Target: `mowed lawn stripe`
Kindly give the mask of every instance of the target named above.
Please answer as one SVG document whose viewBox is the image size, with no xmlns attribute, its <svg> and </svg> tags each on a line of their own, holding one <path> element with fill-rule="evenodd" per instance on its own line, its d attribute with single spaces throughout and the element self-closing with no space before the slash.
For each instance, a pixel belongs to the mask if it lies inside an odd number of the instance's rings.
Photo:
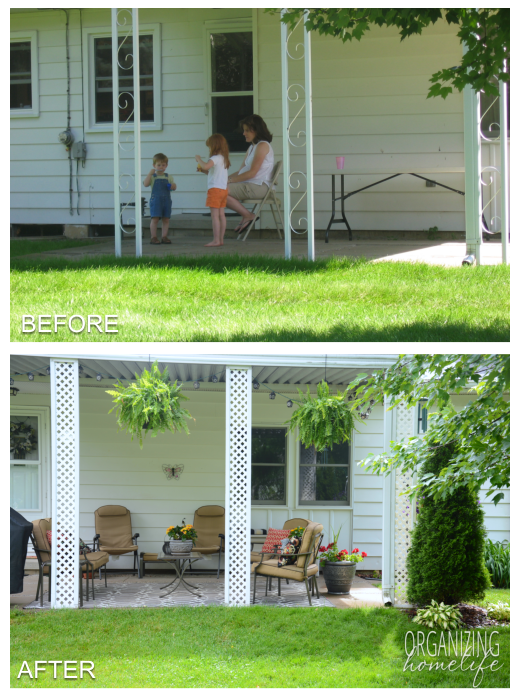
<svg viewBox="0 0 520 699">
<path fill-rule="evenodd" d="M 267 258 L 242 258 L 235 256 L 212 258 L 182 258 L 172 257 L 152 261 L 107 257 L 95 261 L 58 259 L 37 262 L 21 259 L 12 261 L 11 340 L 44 341 L 113 341 L 115 336 L 86 332 L 74 334 L 64 327 L 55 334 L 21 334 L 21 315 L 118 315 L 118 341 L 398 341 L 509 341 L 509 266 L 445 268 L 416 263 L 379 262 L 331 258 L 314 263 Z"/>
</svg>

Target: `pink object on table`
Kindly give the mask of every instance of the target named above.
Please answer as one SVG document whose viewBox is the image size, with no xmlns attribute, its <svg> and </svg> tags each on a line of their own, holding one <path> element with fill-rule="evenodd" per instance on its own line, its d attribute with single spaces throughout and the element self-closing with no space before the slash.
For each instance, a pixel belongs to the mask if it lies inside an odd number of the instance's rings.
<svg viewBox="0 0 520 699">
<path fill-rule="evenodd" d="M 338 169 L 342 169 L 344 168 L 344 164 L 345 158 L 342 156 L 338 156 L 337 158 L 336 156 L 337 167 Z"/>
</svg>

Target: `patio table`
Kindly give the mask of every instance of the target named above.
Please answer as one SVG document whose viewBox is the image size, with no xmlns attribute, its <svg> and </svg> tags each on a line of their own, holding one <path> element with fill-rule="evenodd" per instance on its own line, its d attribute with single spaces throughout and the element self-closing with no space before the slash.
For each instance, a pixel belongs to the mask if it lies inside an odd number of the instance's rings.
<svg viewBox="0 0 520 699">
<path fill-rule="evenodd" d="M 187 567 L 192 560 L 200 560 L 208 557 L 198 552 L 192 552 L 176 554 L 168 554 L 161 552 L 158 556 L 157 562 L 165 562 L 171 565 L 176 574 L 173 580 L 165 586 L 159 589 L 165 589 L 171 586 L 175 586 L 173 588 L 160 597 L 165 597 L 177 590 L 181 583 L 184 585 L 185 589 L 197 596 L 201 595 L 195 591 L 200 589 L 199 587 L 187 582 L 184 578 L 184 574 Z"/>
<path fill-rule="evenodd" d="M 344 223 L 348 229 L 349 235 L 349 240 L 352 240 L 352 231 L 345 214 L 344 204 L 345 200 L 360 192 L 364 191 L 384 182 L 402 175 L 410 175 L 434 184 L 464 196 L 465 192 L 452 188 L 424 175 L 431 175 L 435 173 L 455 173 L 459 174 L 465 172 L 464 167 L 447 167 L 417 168 L 404 170 L 399 168 L 362 170 L 358 169 L 348 170 L 349 169 L 338 170 L 314 171 L 314 175 L 330 175 L 332 182 L 332 213 L 326 231 L 325 242 L 328 243 L 328 237 L 330 228 L 333 223 Z M 345 194 L 345 186 L 344 181 L 345 175 L 374 175 L 374 177 L 383 177 L 365 186 Z M 336 179 L 337 175 L 341 178 L 340 183 L 341 192 L 340 196 L 336 196 Z M 341 218 L 336 218 L 336 201 L 341 201 Z"/>
</svg>

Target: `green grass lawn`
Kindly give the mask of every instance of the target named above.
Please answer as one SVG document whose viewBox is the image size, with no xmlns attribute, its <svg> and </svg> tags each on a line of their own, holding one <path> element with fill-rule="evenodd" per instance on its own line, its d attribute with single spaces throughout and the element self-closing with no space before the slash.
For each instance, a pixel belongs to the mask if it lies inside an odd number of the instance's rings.
<svg viewBox="0 0 520 699">
<path fill-rule="evenodd" d="M 11 257 L 16 257 L 31 254 L 70 248 L 76 248 L 94 245 L 98 245 L 104 241 L 98 238 L 92 239 L 70 240 L 47 240 L 43 238 L 40 240 L 29 240 L 19 239 L 11 240 L 10 245 L 10 253 Z"/>
<path fill-rule="evenodd" d="M 279 258 L 229 256 L 171 257 L 150 260 L 116 259 L 112 256 L 93 259 L 69 260 L 62 258 L 37 261 L 17 257 L 11 261 L 11 341 L 18 341 L 234 341 L 509 341 L 509 268 L 505 266 L 446 268 L 417 263 L 369 262 L 357 259 L 333 258 L 310 263 L 304 260 L 285 261 Z M 22 334 L 22 314 L 39 315 L 117 315 L 119 334 L 71 333 L 66 327 L 50 334 Z"/>
<path fill-rule="evenodd" d="M 247 608 L 207 607 L 203 608 L 67 610 L 31 613 L 18 611 L 11 614 L 11 687 L 184 687 L 283 688 L 440 687 L 471 687 L 475 671 L 449 670 L 402 671 L 406 660 L 405 633 L 421 629 L 397 609 L 375 608 L 340 609 L 320 608 L 277 609 L 256 606 Z M 54 681 L 51 667 L 36 680 L 17 676 L 25 659 L 33 669 L 35 660 L 89 660 L 94 662 L 95 681 L 86 675 L 83 680 L 65 680 L 60 668 Z M 509 687 L 509 628 L 500 627 L 493 641 L 499 643 L 499 670 L 485 671 L 481 687 Z M 436 661 L 422 656 L 413 663 Z M 447 666 L 450 658 L 437 658 Z M 478 666 L 482 656 L 470 660 Z"/>
</svg>

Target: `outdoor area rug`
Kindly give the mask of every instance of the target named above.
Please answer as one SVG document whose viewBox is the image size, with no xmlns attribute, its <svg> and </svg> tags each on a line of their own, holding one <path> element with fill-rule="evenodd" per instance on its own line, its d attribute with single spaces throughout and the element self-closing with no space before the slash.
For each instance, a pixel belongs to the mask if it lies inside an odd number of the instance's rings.
<svg viewBox="0 0 520 699">
<path fill-rule="evenodd" d="M 171 581 L 172 577 L 161 575 L 147 574 L 144 579 L 139 580 L 130 576 L 107 576 L 107 587 L 104 586 L 104 581 L 95 580 L 95 600 L 86 601 L 85 596 L 83 608 L 156 607 L 224 605 L 224 579 L 188 577 L 186 581 L 200 588 L 196 591 L 201 596 L 196 596 L 187 591 L 181 584 L 175 591 L 165 597 L 161 598 L 169 589 L 160 589 Z M 288 586 L 284 579 L 281 583 L 281 594 L 279 598 L 277 581 L 273 580 L 272 589 L 265 595 L 265 577 L 257 580 L 256 604 L 279 607 L 309 607 L 305 584 L 291 581 Z M 312 596 L 312 607 L 334 607 L 332 603 L 323 597 Z M 26 609 L 41 609 L 39 600 L 26 605 Z M 51 608 L 45 591 L 43 608 Z M 251 604 L 253 597 L 253 578 L 251 578 Z"/>
</svg>

